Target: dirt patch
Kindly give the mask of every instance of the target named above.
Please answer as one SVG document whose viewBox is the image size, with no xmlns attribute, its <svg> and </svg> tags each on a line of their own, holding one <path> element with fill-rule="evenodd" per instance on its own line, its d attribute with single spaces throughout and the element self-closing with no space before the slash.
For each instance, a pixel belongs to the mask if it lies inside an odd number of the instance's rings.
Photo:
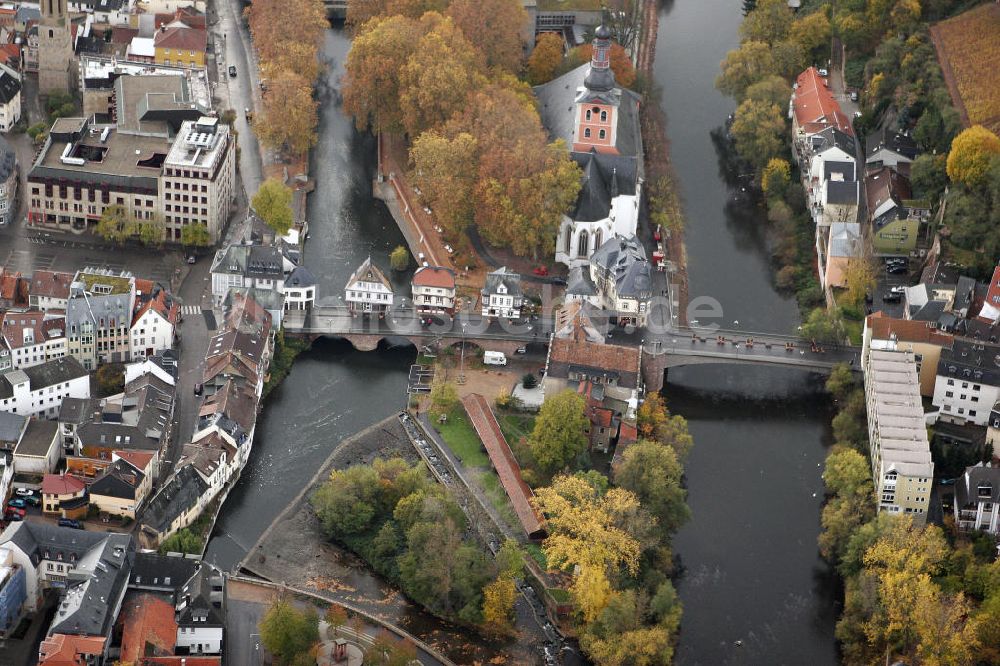
<svg viewBox="0 0 1000 666">
<path fill-rule="evenodd" d="M 995 131 L 1000 129 L 1000 41 L 996 38 L 1000 32 L 1000 5 L 991 3 L 981 5 L 964 13 L 935 25 L 931 29 L 931 36 L 948 90 L 965 126 L 981 124 Z"/>
</svg>

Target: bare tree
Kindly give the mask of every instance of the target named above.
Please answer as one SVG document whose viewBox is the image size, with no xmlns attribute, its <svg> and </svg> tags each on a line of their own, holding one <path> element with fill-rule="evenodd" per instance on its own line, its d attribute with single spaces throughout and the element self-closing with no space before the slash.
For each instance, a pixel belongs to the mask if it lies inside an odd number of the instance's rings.
<svg viewBox="0 0 1000 666">
<path fill-rule="evenodd" d="M 604 20 L 612 32 L 613 39 L 629 52 L 632 48 L 641 30 L 641 14 L 640 10 L 641 4 L 640 0 L 607 0 Z"/>
</svg>

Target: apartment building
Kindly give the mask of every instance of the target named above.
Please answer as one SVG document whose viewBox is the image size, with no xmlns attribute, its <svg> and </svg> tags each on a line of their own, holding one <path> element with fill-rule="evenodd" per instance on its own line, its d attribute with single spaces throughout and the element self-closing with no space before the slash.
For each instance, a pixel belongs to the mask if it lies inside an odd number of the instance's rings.
<svg viewBox="0 0 1000 666">
<path fill-rule="evenodd" d="M 6 351 L 9 355 L 9 368 L 14 370 L 34 366 L 64 356 L 66 352 L 65 316 L 34 311 L 20 312 L 8 311 L 3 316 L 0 330 L 3 346 L 0 350 L 0 358 Z M 1 359 L 0 364 L 5 365 Z"/>
<path fill-rule="evenodd" d="M 952 348 L 954 336 L 941 330 L 932 322 L 890 318 L 879 311 L 866 317 L 863 333 L 863 354 L 872 349 L 888 351 L 901 351 L 913 353 L 920 384 L 920 392 L 922 396 L 931 397 L 934 393 L 938 364 L 943 350 Z"/>
<path fill-rule="evenodd" d="M 127 274 L 117 275 L 105 272 L 84 270 L 77 273 L 71 286 L 66 315 L 67 339 L 67 353 L 78 360 L 88 372 L 94 370 L 102 363 L 123 362 L 130 360 L 130 333 L 135 302 L 135 279 Z"/>
<path fill-rule="evenodd" d="M 869 437 L 870 459 L 878 511 L 912 516 L 915 524 L 925 524 L 934 473 L 934 465 L 931 458 L 924 414 L 922 409 L 915 357 L 912 353 L 869 349 L 863 357 Z"/>
<path fill-rule="evenodd" d="M 1000 345 L 960 338 L 955 340 L 951 349 L 942 350 L 937 369 L 932 404 L 940 410 L 939 419 L 958 424 L 969 423 L 980 426 L 987 424 L 991 410 L 1000 397 Z"/>
<path fill-rule="evenodd" d="M 42 418 L 51 418 L 57 415 L 63 398 L 90 398 L 90 379 L 88 373 L 79 362 L 69 356 L 27 368 L 6 373 L 0 377 L 0 411 L 13 413 L 24 416 L 36 416 Z"/>
</svg>

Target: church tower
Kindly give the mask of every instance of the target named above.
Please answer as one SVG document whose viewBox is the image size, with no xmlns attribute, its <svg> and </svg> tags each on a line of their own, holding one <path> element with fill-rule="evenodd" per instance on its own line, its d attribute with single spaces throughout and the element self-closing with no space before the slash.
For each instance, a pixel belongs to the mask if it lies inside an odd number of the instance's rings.
<svg viewBox="0 0 1000 666">
<path fill-rule="evenodd" d="M 610 66 L 611 30 L 603 24 L 595 32 L 591 63 L 582 88 L 576 99 L 576 108 L 577 120 L 574 132 L 572 149 L 576 152 L 588 152 L 593 149 L 603 153 L 618 154 L 616 146 L 616 135 L 621 94 Z"/>
<path fill-rule="evenodd" d="M 72 44 L 71 28 L 67 4 L 67 0 L 40 0 L 41 20 L 38 27 L 39 91 L 41 95 L 71 91 L 74 78 L 73 74 L 75 62 Z"/>
</svg>

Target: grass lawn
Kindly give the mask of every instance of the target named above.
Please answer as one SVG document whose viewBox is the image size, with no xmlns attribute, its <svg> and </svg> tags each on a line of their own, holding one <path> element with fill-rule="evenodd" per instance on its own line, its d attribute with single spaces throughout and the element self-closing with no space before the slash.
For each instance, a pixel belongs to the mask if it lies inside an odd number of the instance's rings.
<svg viewBox="0 0 1000 666">
<path fill-rule="evenodd" d="M 498 420 L 502 432 L 512 448 L 519 442 L 521 437 L 528 437 L 534 428 L 535 419 L 535 415 L 518 413 L 499 413 Z"/>
<path fill-rule="evenodd" d="M 482 488 L 487 499 L 500 516 L 515 533 L 521 529 L 520 523 L 501 484 L 498 475 L 492 470 L 479 472 L 473 480 Z"/>
<path fill-rule="evenodd" d="M 489 465 L 489 459 L 482 445 L 461 404 L 458 404 L 449 412 L 445 423 L 435 423 L 435 426 L 448 446 L 463 464 L 468 467 L 481 467 Z"/>
<path fill-rule="evenodd" d="M 534 543 L 530 543 L 523 546 L 530 556 L 542 569 L 544 572 L 548 568 L 546 556 L 539 545 Z"/>
<path fill-rule="evenodd" d="M 863 329 L 863 322 L 845 319 L 844 322 L 844 327 L 852 344 L 859 345 L 862 343 Z"/>
</svg>

